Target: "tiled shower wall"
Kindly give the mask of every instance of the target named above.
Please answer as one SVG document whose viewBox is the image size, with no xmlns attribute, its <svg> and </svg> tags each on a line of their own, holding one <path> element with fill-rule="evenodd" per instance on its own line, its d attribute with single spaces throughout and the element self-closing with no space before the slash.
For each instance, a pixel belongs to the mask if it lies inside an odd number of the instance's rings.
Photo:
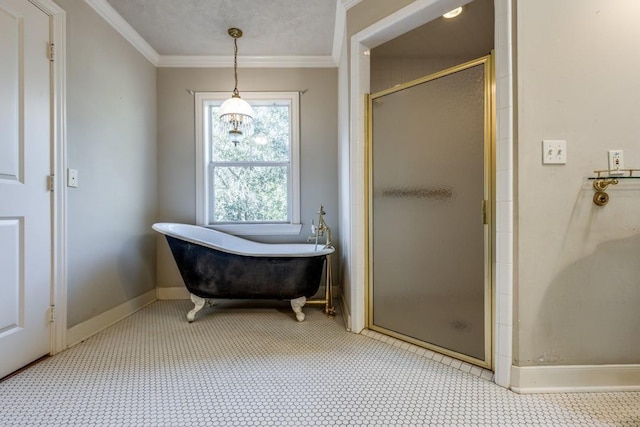
<svg viewBox="0 0 640 427">
<path fill-rule="evenodd" d="M 495 382 L 505 387 L 510 386 L 510 370 L 513 354 L 513 242 L 514 238 L 513 227 L 513 178 L 514 174 L 513 163 L 513 80 L 512 57 L 512 7 L 511 0 L 495 0 L 496 34 L 495 42 L 496 72 L 496 128 L 497 133 L 496 138 L 496 227 L 495 278 L 495 300 L 496 304 L 495 327 L 496 332 L 494 350 Z"/>
</svg>

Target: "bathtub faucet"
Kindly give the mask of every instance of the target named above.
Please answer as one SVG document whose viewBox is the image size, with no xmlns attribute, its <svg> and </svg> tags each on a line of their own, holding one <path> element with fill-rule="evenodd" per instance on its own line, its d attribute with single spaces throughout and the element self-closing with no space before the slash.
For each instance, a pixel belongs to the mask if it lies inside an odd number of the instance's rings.
<svg viewBox="0 0 640 427">
<path fill-rule="evenodd" d="M 314 241 L 317 249 L 318 241 L 320 237 L 326 236 L 325 243 L 325 248 L 330 247 L 332 242 L 331 239 L 331 230 L 328 226 L 324 220 L 324 216 L 326 213 L 322 205 L 321 205 L 318 214 L 318 221 L 317 226 L 312 219 L 311 226 L 311 231 L 313 235 L 308 237 L 307 241 Z"/>
</svg>

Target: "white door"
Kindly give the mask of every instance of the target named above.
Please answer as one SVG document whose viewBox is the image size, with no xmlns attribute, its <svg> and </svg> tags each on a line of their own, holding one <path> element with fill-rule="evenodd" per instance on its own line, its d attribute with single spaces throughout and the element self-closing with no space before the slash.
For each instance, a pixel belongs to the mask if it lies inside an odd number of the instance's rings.
<svg viewBox="0 0 640 427">
<path fill-rule="evenodd" d="M 50 32 L 49 16 L 26 0 L 0 0 L 0 378 L 49 353 L 51 348 L 49 315 L 52 277 L 52 198 L 47 186 L 47 178 L 51 170 L 51 142 L 50 65 L 47 55 Z"/>
</svg>

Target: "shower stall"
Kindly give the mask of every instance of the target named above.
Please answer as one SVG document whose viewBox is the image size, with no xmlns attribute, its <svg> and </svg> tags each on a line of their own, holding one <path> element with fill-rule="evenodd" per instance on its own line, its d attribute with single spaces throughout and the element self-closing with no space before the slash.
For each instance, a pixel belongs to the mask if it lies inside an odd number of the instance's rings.
<svg viewBox="0 0 640 427">
<path fill-rule="evenodd" d="M 494 115 L 493 110 L 494 86 L 492 56 L 489 55 L 368 96 L 368 275 L 368 308 L 367 319 L 369 328 L 485 368 L 492 368 L 492 228 L 494 141 Z"/>
</svg>

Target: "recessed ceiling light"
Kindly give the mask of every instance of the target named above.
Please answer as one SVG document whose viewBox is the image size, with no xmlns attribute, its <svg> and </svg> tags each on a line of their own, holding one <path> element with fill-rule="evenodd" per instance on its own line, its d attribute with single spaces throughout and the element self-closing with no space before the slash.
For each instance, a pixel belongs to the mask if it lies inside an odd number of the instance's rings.
<svg viewBox="0 0 640 427">
<path fill-rule="evenodd" d="M 362 53 L 366 56 L 370 56 L 370 50 L 366 50 Z"/>
<path fill-rule="evenodd" d="M 448 12 L 443 15 L 444 18 L 453 18 L 459 15 L 462 11 L 462 7 L 458 7 L 458 8 L 452 10 Z"/>
</svg>

